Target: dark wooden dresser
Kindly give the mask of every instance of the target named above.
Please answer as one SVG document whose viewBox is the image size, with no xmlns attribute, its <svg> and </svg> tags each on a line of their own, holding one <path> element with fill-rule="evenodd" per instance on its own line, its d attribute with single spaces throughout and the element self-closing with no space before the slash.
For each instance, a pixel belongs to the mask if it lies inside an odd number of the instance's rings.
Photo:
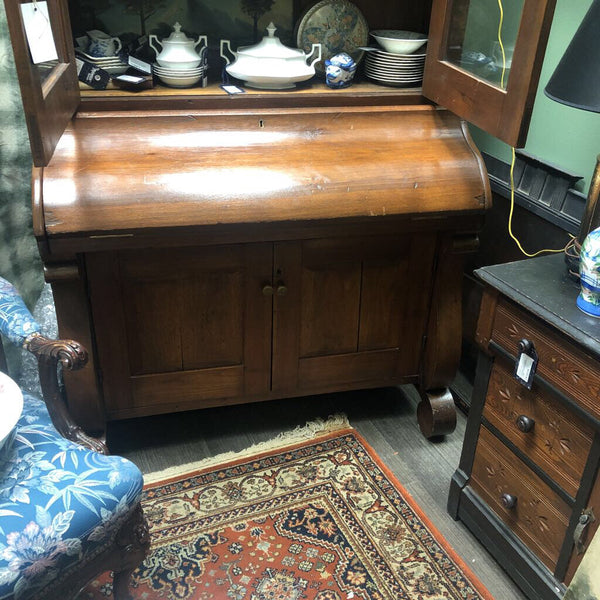
<svg viewBox="0 0 600 600">
<path fill-rule="evenodd" d="M 460 465 L 452 479 L 448 505 L 449 514 L 465 523 L 514 579 L 528 597 L 536 600 L 561 598 L 598 526 L 600 514 L 600 481 L 597 475 L 600 455 L 600 321 L 579 311 L 575 303 L 579 288 L 566 274 L 562 254 L 483 268 L 475 271 L 485 284 L 477 331 L 480 353 L 472 401 Z"/>
</svg>

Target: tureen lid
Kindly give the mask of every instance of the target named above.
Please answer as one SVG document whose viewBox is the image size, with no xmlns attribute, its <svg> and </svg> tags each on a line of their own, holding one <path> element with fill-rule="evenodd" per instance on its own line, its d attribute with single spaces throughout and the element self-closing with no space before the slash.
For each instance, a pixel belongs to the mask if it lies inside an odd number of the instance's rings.
<svg viewBox="0 0 600 600">
<path fill-rule="evenodd" d="M 250 56 L 260 58 L 296 58 L 300 56 L 305 56 L 303 50 L 290 48 L 281 43 L 278 37 L 274 36 L 276 29 L 272 21 L 267 28 L 268 35 L 263 37 L 262 41 L 255 45 L 238 48 L 238 55 Z"/>
<path fill-rule="evenodd" d="M 173 43 L 180 44 L 194 42 L 194 40 L 186 36 L 185 33 L 181 31 L 181 26 L 177 21 L 173 27 L 174 30 L 169 37 L 162 40 L 161 43 Z"/>
</svg>

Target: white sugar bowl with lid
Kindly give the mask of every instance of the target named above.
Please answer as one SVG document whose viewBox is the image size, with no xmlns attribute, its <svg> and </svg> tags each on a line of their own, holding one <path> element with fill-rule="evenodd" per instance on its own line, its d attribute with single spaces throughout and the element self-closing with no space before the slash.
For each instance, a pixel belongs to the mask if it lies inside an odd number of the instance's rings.
<svg viewBox="0 0 600 600">
<path fill-rule="evenodd" d="M 189 39 L 181 29 L 181 25 L 175 22 L 174 30 L 169 37 L 159 41 L 156 35 L 152 34 L 149 37 L 149 44 L 157 55 L 157 63 L 162 67 L 168 67 L 172 69 L 192 69 L 200 66 L 201 58 L 196 49 L 198 45 L 202 42 L 207 46 L 207 36 L 200 35 L 197 40 Z"/>
<path fill-rule="evenodd" d="M 237 52 L 232 52 L 229 40 L 220 40 L 220 55 L 226 62 L 226 70 L 228 74 L 245 82 L 248 86 L 261 89 L 271 89 L 275 90 L 295 88 L 296 83 L 308 80 L 315 75 L 314 65 L 321 59 L 321 44 L 313 44 L 309 55 L 300 49 L 286 47 L 274 34 L 276 29 L 272 21 L 267 28 L 268 35 L 263 37 L 262 41 L 253 46 L 247 46 L 238 48 Z M 225 46 L 234 58 L 233 63 L 225 52 Z M 306 61 L 316 54 L 308 65 Z"/>
</svg>

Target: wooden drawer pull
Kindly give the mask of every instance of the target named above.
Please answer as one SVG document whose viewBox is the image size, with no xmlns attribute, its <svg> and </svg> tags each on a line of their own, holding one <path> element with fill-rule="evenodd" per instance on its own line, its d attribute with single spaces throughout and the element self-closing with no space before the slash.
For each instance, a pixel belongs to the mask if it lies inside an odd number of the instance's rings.
<svg viewBox="0 0 600 600">
<path fill-rule="evenodd" d="M 511 509 L 515 507 L 517 502 L 517 497 L 511 494 L 505 493 L 501 495 L 500 499 L 503 506 L 503 507 L 507 509 Z"/>
<path fill-rule="evenodd" d="M 525 415 L 519 415 L 515 421 L 518 429 L 524 433 L 528 433 L 533 429 L 535 424 L 535 420 Z"/>
</svg>

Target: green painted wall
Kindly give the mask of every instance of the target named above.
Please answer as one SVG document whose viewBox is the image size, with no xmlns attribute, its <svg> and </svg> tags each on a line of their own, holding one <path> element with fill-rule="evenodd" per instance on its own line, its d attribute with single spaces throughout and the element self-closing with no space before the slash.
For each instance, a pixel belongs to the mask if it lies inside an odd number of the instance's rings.
<svg viewBox="0 0 600 600">
<path fill-rule="evenodd" d="M 597 157 L 600 152 L 600 114 L 580 110 L 565 106 L 547 98 L 543 92 L 545 86 L 588 9 L 592 0 L 557 0 L 555 13 L 541 75 L 525 150 L 539 158 L 585 178 L 578 187 L 586 194 Z M 481 150 L 510 163 L 510 147 L 475 127 L 471 126 L 473 137 L 476 143 Z"/>
</svg>

